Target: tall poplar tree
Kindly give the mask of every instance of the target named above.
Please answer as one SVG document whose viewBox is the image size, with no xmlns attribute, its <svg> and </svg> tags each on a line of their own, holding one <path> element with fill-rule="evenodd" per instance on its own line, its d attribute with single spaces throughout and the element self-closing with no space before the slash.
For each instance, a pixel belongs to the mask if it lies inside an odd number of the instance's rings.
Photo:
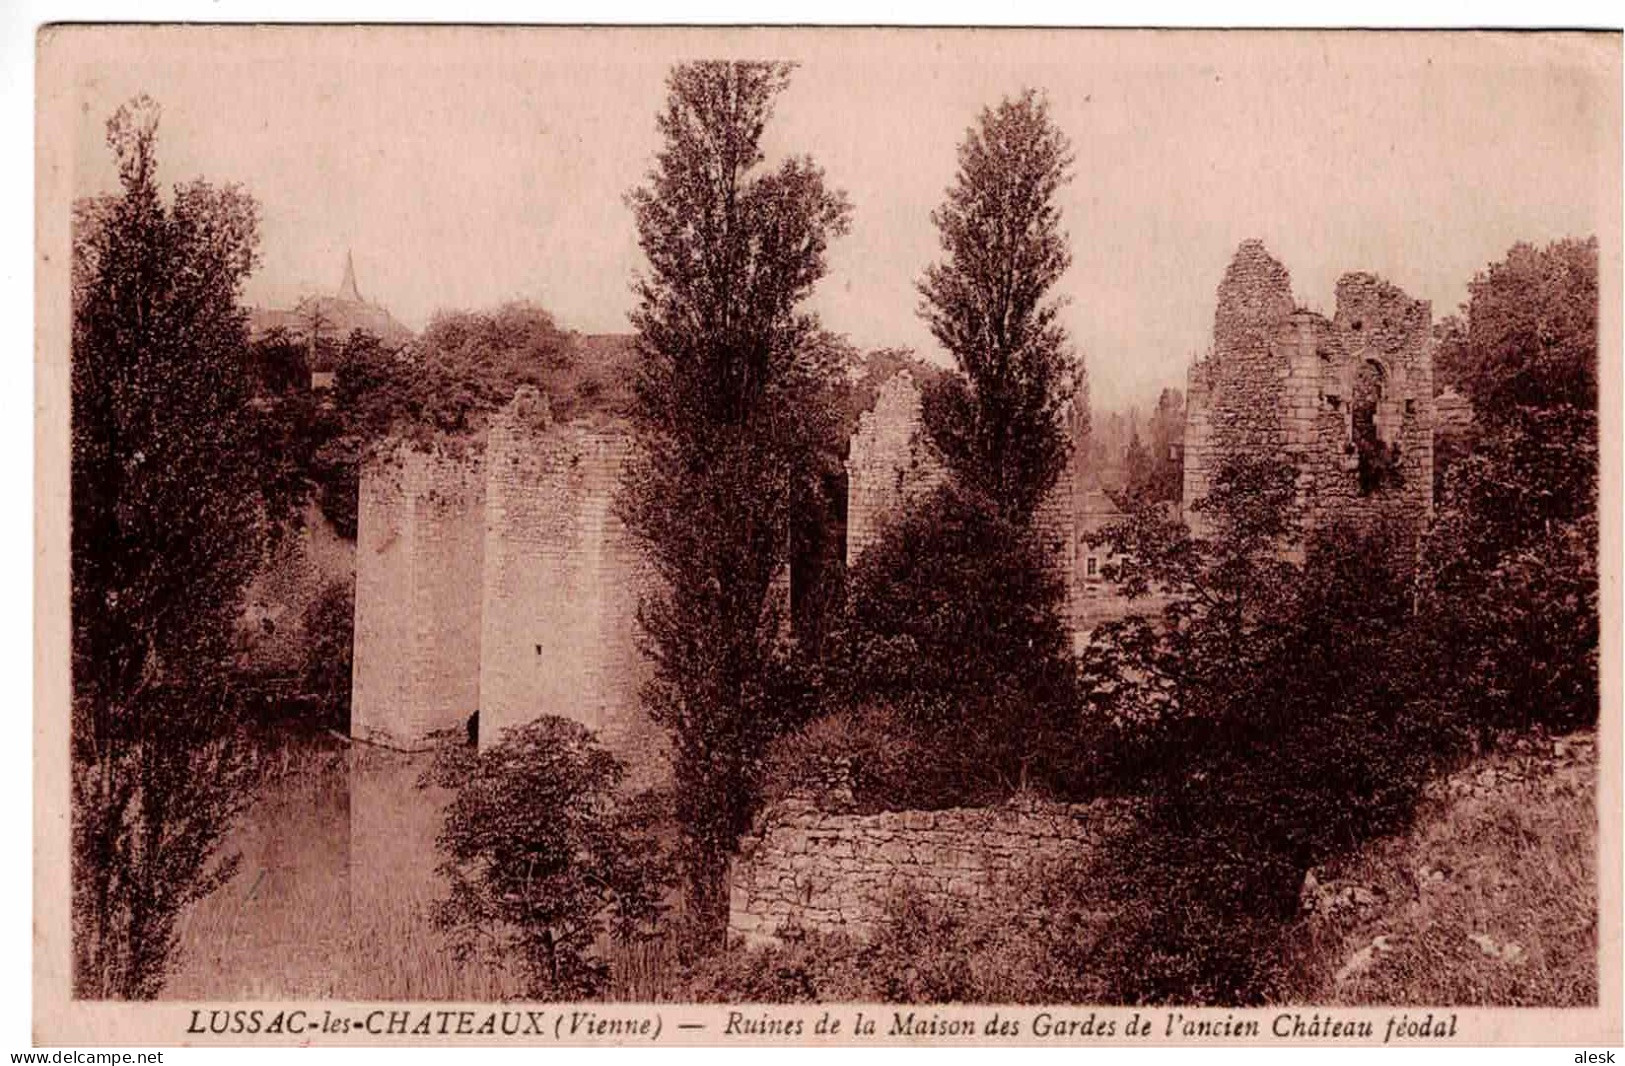
<svg viewBox="0 0 1625 1066">
<path fill-rule="evenodd" d="M 1069 180 L 1073 158 L 1069 141 L 1051 119 L 1046 101 L 1033 89 L 982 112 L 959 148 L 959 170 L 942 206 L 932 214 L 946 259 L 929 267 L 919 284 L 920 312 L 935 337 L 954 358 L 960 372 L 928 398 L 928 418 L 936 441 L 962 485 L 983 495 L 1005 519 L 1025 524 L 1063 470 L 1069 455 L 1065 410 L 1079 383 L 1067 336 L 1058 318 L 1062 303 L 1050 293 L 1072 261 L 1055 196 Z"/>
<path fill-rule="evenodd" d="M 648 269 L 637 279 L 638 306 L 634 314 L 642 356 L 634 417 L 640 448 L 622 499 L 621 512 L 646 549 L 655 577 L 640 606 L 640 621 L 655 670 L 644 696 L 651 715 L 670 733 L 690 912 L 705 930 L 718 931 L 727 921 L 726 862 L 754 810 L 764 748 L 797 711 L 781 687 L 790 504 L 798 478 L 809 476 L 817 441 L 832 413 L 820 402 L 835 371 L 813 315 L 801 307 L 826 269 L 827 243 L 847 230 L 849 209 L 843 194 L 826 187 L 822 171 L 807 157 L 788 158 L 769 170 L 760 144 L 776 97 L 788 85 L 791 65 L 765 62 L 701 62 L 678 66 L 669 74 L 667 106 L 657 121 L 665 143 L 645 184 L 628 195 Z"/>
<path fill-rule="evenodd" d="M 221 842 L 246 798 L 247 778 L 230 682 L 231 641 L 244 587 L 259 565 L 272 527 L 293 510 L 293 498 L 268 499 L 264 440 L 273 439 L 253 402 L 246 313 L 239 306 L 240 285 L 254 266 L 258 224 L 254 202 L 236 186 L 181 185 L 166 202 L 156 183 L 157 105 L 142 96 L 119 110 L 108 123 L 108 143 L 118 158 L 121 192 L 76 210 L 73 267 L 71 516 L 73 945 L 75 995 L 86 998 L 146 998 L 159 991 L 175 945 L 177 918 L 186 906 L 224 882 L 233 870 Z"/>
</svg>

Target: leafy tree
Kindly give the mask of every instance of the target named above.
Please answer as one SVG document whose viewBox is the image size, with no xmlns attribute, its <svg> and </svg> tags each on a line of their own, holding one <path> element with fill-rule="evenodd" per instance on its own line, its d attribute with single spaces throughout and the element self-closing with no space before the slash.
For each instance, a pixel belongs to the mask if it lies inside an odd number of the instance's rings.
<svg viewBox="0 0 1625 1066">
<path fill-rule="evenodd" d="M 491 310 L 438 313 L 421 336 L 403 347 L 393 347 L 364 330 L 353 330 L 333 356 L 336 374 L 330 404 L 312 403 L 315 442 L 307 469 L 319 488 L 323 511 L 342 535 L 354 538 L 357 488 L 362 465 L 375 450 L 403 440 L 421 444 L 474 430 L 525 386 L 536 386 L 548 399 L 552 414 L 564 420 L 588 410 L 623 411 L 630 402 L 619 379 L 626 369 L 617 352 L 587 351 L 581 338 L 561 331 L 549 312 L 530 303 L 512 302 Z"/>
<path fill-rule="evenodd" d="M 558 328 L 551 314 L 532 304 L 515 301 L 488 312 L 458 312 L 437 314 L 408 353 L 410 364 L 416 364 L 425 374 L 422 384 L 433 387 L 421 397 L 431 418 L 442 425 L 457 425 L 471 413 L 502 407 L 522 385 L 532 385 L 565 406 L 572 398 L 559 379 L 577 363 L 567 335 Z"/>
<path fill-rule="evenodd" d="M 1091 715 L 1082 731 L 1099 757 L 1094 787 L 1143 795 L 1143 818 L 1134 832 L 1112 841 L 1099 891 L 1120 908 L 1083 964 L 1108 977 L 1112 1001 L 1247 1004 L 1273 995 L 1273 955 L 1296 912 L 1305 871 L 1372 838 L 1404 827 L 1426 779 L 1463 751 L 1455 721 L 1420 697 L 1427 659 L 1412 620 L 1412 561 L 1405 529 L 1323 527 L 1307 538 L 1299 535 L 1290 466 L 1246 458 L 1223 465 L 1201 509 L 1212 518 L 1213 536 L 1199 539 L 1149 506 L 1106 533 L 1126 561 L 1107 570 L 1131 595 L 1160 589 L 1170 600 L 1157 624 L 1137 618 L 1100 627 L 1083 659 Z"/>
<path fill-rule="evenodd" d="M 550 397 L 563 415 L 575 399 L 570 388 L 577 361 L 569 336 L 559 330 L 550 314 L 532 304 L 511 303 L 488 312 L 444 312 L 435 316 L 421 337 L 401 349 L 393 349 L 365 331 L 353 331 L 338 355 L 334 406 L 345 413 L 348 434 L 366 443 L 393 437 L 420 439 L 464 432 L 507 403 L 521 386 L 534 385 Z"/>
<path fill-rule="evenodd" d="M 158 107 L 141 96 L 118 110 L 107 124 L 107 140 L 118 160 L 122 193 L 76 215 L 73 325 L 71 503 L 72 630 L 73 910 L 76 995 L 88 998 L 145 998 L 158 992 L 174 948 L 178 915 L 230 877 L 234 863 L 220 852 L 223 838 L 245 801 L 248 776 L 236 726 L 238 705 L 229 680 L 230 642 L 244 587 L 262 561 L 267 540 L 299 503 L 287 483 L 265 477 L 266 418 L 253 402 L 246 314 L 238 305 L 241 283 L 254 267 L 257 228 L 255 203 L 236 186 L 180 185 L 166 203 L 155 180 Z"/>
<path fill-rule="evenodd" d="M 449 883 L 449 897 L 436 906 L 435 921 L 450 933 L 459 959 L 486 948 L 522 961 L 531 996 L 557 1000 L 581 999 L 601 993 L 609 968 L 597 950 L 605 933 L 623 944 L 649 934 L 661 908 L 660 895 L 665 875 L 663 853 L 655 833 L 660 808 L 651 796 L 626 799 L 619 790 L 626 770 L 580 723 L 546 715 L 505 732 L 498 743 L 475 754 L 465 747 L 443 747 L 430 779 L 457 790 L 436 843 L 445 856 L 439 870 Z"/>
<path fill-rule="evenodd" d="M 934 787 L 908 789 L 911 799 L 933 806 L 997 802 L 1023 786 L 1065 789 L 1076 694 L 1069 633 L 1053 606 L 1064 594 L 1048 548 L 1032 530 L 1000 516 L 990 503 L 949 484 L 896 520 L 858 560 L 850 577 L 850 608 L 846 630 L 850 666 L 844 702 L 850 707 L 889 707 L 910 744 L 920 752 L 913 774 Z"/>
<path fill-rule="evenodd" d="M 1051 119 L 1046 101 L 1032 89 L 994 109 L 984 109 L 959 149 L 959 171 L 943 205 L 932 215 L 947 259 L 929 267 L 919 285 L 920 311 L 936 339 L 951 353 L 960 372 L 926 394 L 927 421 L 952 470 L 965 487 L 985 495 L 1005 519 L 1025 523 L 1055 482 L 1069 458 L 1064 415 L 1081 370 L 1074 366 L 1065 331 L 1058 320 L 1061 303 L 1048 295 L 1072 261 L 1054 197 L 1069 180 L 1073 159 L 1069 142 Z"/>
<path fill-rule="evenodd" d="M 1161 617 L 1154 623 L 1140 615 L 1100 626 L 1080 663 L 1088 702 L 1097 722 L 1126 732 L 1125 742 L 1144 743 L 1143 729 L 1190 716 L 1232 686 L 1241 663 L 1263 661 L 1279 643 L 1300 591 L 1302 573 L 1292 556 L 1304 545 L 1292 467 L 1277 461 L 1241 458 L 1221 464 L 1208 497 L 1193 502 L 1192 509 L 1209 517 L 1211 536 L 1194 538 L 1186 525 L 1152 504 L 1143 504 L 1093 538 L 1115 558 L 1102 572 L 1132 600 L 1157 592 L 1168 598 Z"/>
<path fill-rule="evenodd" d="M 1511 249 L 1506 259 L 1492 265 L 1470 282 L 1466 324 L 1453 372 L 1459 389 L 1472 401 L 1476 418 L 1492 426 L 1517 418 L 1521 411 L 1564 408 L 1594 412 L 1597 406 L 1597 382 L 1598 248 L 1596 239 L 1558 241 L 1541 250 L 1522 242 Z"/>
<path fill-rule="evenodd" d="M 1155 502 L 1178 502 L 1182 495 L 1183 464 L 1177 453 L 1177 444 L 1182 438 L 1185 413 L 1183 396 L 1179 389 L 1164 388 L 1148 423 L 1149 447 L 1141 446 L 1141 454 L 1137 459 L 1134 453 L 1138 444 L 1137 433 L 1131 443 L 1128 461 L 1129 475 L 1128 495 L 1131 499 Z"/>
<path fill-rule="evenodd" d="M 862 414 L 873 407 L 872 398 L 865 404 L 859 395 L 873 384 L 867 375 L 856 372 L 864 363 L 856 349 L 844 338 L 821 330 L 808 344 L 817 351 L 808 361 L 822 369 L 806 394 L 808 416 L 803 430 L 805 449 L 792 471 L 790 521 L 790 617 L 795 665 L 807 684 L 820 685 L 831 637 L 839 627 L 845 603 L 845 538 L 848 499 L 846 462 L 851 437 Z"/>
<path fill-rule="evenodd" d="M 1154 473 L 1154 457 L 1146 448 L 1141 438 L 1137 420 L 1131 420 L 1130 437 L 1124 460 L 1127 478 L 1126 490 L 1130 498 L 1149 499 L 1150 486 Z"/>
<path fill-rule="evenodd" d="M 657 122 L 665 142 L 646 184 L 628 196 L 648 269 L 638 282 L 639 305 L 633 315 L 642 354 L 633 415 L 642 454 L 629 474 L 621 508 L 659 578 L 639 610 L 655 673 L 644 695 L 651 714 L 671 734 L 690 911 L 701 927 L 716 932 L 726 920 L 725 863 L 747 825 L 758 791 L 763 749 L 801 702 L 785 693 L 787 657 L 779 639 L 785 611 L 777 587 L 789 550 L 789 510 L 801 483 L 818 469 L 817 452 L 836 413 L 825 399 L 840 363 L 802 304 L 825 271 L 827 242 L 846 231 L 849 207 L 809 158 L 790 158 L 767 170 L 760 144 L 776 96 L 788 84 L 790 65 L 758 62 L 705 62 L 678 66 L 669 75 L 667 105 Z"/>
<path fill-rule="evenodd" d="M 1474 280 L 1453 358 L 1476 420 L 1473 449 L 1447 472 L 1435 528 L 1425 554 L 1423 611 L 1436 635 L 1441 678 L 1448 682 L 1447 698 L 1475 709 L 1480 729 L 1583 726 L 1596 721 L 1598 624 L 1597 245 L 1595 241 L 1562 241 L 1540 250 L 1521 244 Z"/>
</svg>

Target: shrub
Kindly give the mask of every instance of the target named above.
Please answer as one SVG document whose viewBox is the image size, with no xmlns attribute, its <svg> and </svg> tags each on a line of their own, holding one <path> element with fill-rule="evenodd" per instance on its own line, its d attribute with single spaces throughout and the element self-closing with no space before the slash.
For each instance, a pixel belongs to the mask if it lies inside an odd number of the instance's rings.
<svg viewBox="0 0 1625 1066">
<path fill-rule="evenodd" d="M 966 790 L 955 766 L 938 760 L 935 742 L 890 707 L 864 706 L 853 709 L 839 709 L 818 718 L 775 742 L 768 759 L 764 800 L 770 804 L 797 793 L 831 809 L 846 807 L 860 813 L 909 809 L 937 809 L 957 804 Z"/>
<path fill-rule="evenodd" d="M 920 747 L 916 770 L 941 776 L 935 805 L 994 803 L 1023 787 L 1055 789 L 1064 780 L 1076 707 L 1075 672 L 1060 611 L 1065 588 L 1039 535 L 1001 516 L 986 502 L 946 485 L 887 529 L 858 561 L 850 578 L 850 599 L 842 653 L 843 693 L 835 699 L 849 708 L 888 707 L 909 743 Z"/>
<path fill-rule="evenodd" d="M 435 782 L 456 789 L 437 843 L 445 858 L 439 869 L 449 882 L 450 896 L 436 907 L 435 921 L 448 932 L 460 960 L 488 947 L 519 959 L 531 994 L 545 998 L 580 998 L 600 993 L 609 977 L 609 964 L 599 951 L 604 940 L 625 944 L 651 935 L 660 912 L 668 862 L 658 836 L 660 805 L 652 795 L 626 798 L 619 791 L 625 768 L 581 724 L 552 716 L 505 731 L 498 744 L 476 753 L 465 747 L 444 747 L 432 772 Z"/>
<path fill-rule="evenodd" d="M 1227 466 L 1208 501 L 1217 533 L 1213 540 L 1194 540 L 1181 528 L 1161 529 L 1142 515 L 1117 533 L 1135 549 L 1118 577 L 1133 587 L 1156 583 L 1174 594 L 1160 626 L 1121 625 L 1101 633 L 1084 669 L 1091 682 L 1091 733 L 1113 739 L 1103 752 L 1123 763 L 1097 767 L 1098 777 L 1146 792 L 1146 815 L 1135 832 L 1111 842 L 1102 869 L 1111 897 L 1121 902 L 1109 934 L 1091 961 L 1113 1002 L 1257 1003 L 1271 995 L 1276 972 L 1272 958 L 1287 923 L 1295 916 L 1305 870 L 1407 824 L 1423 782 L 1466 753 L 1463 734 L 1453 710 L 1426 698 L 1430 647 L 1413 616 L 1414 532 L 1404 528 L 1322 528 L 1304 544 L 1303 562 L 1295 564 L 1280 546 L 1298 541 L 1289 478 L 1260 464 Z M 1099 683 L 1115 671 L 1117 685 Z"/>
<path fill-rule="evenodd" d="M 812 932 L 787 931 L 782 943 L 750 949 L 736 942 L 725 950 L 702 957 L 687 974 L 681 998 L 696 1002 L 771 1003 L 861 1002 L 876 999 L 860 963 L 861 943 L 843 935 Z"/>
</svg>

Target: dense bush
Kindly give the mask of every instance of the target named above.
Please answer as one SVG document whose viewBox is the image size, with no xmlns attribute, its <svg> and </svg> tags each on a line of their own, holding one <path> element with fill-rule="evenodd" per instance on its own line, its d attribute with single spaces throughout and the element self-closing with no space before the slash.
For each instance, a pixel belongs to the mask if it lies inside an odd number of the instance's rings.
<svg viewBox="0 0 1625 1066">
<path fill-rule="evenodd" d="M 1137 831 L 1109 845 L 1102 876 L 1121 906 L 1090 966 L 1107 981 L 1111 1002 L 1256 1003 L 1272 994 L 1274 945 L 1297 910 L 1299 889 L 1307 869 L 1405 825 L 1424 782 L 1469 751 L 1460 714 L 1425 697 L 1430 644 L 1418 633 L 1413 613 L 1415 532 L 1403 526 L 1324 527 L 1302 544 L 1301 563 L 1281 547 L 1300 542 L 1289 468 L 1246 461 L 1225 465 L 1205 506 L 1216 532 L 1210 540 L 1192 539 L 1182 525 L 1147 511 L 1109 533 L 1131 559 L 1113 574 L 1132 589 L 1161 588 L 1173 597 L 1159 625 L 1128 623 L 1102 628 L 1085 657 L 1091 735 L 1103 739 L 1094 773 L 1100 785 L 1144 792 L 1148 804 Z"/>
<path fill-rule="evenodd" d="M 1421 608 L 1428 630 L 1439 635 L 1439 679 L 1453 701 L 1474 706 L 1477 726 L 1483 732 L 1541 726 L 1562 730 L 1594 724 L 1598 707 L 1598 577 L 1597 242 L 1569 240 L 1538 249 L 1520 244 L 1472 281 L 1465 322 L 1451 332 L 1448 369 L 1470 398 L 1475 416 L 1473 451 L 1453 464 L 1443 480 L 1438 517 L 1424 560 Z"/>
<path fill-rule="evenodd" d="M 437 906 L 434 920 L 449 933 L 459 959 L 490 946 L 520 963 L 531 995 L 552 999 L 576 999 L 601 993 L 611 969 L 600 951 L 606 940 L 623 944 L 650 936 L 663 907 L 662 896 L 669 871 L 659 832 L 662 809 L 656 796 L 623 796 L 624 767 L 579 723 L 555 717 L 544 717 L 505 732 L 498 743 L 478 752 L 454 745 L 442 749 L 430 779 L 456 791 L 437 842 L 445 858 L 439 870 L 449 883 L 449 897 Z"/>
<path fill-rule="evenodd" d="M 829 808 L 847 804 L 856 812 L 869 813 L 885 810 L 942 808 L 960 803 L 966 791 L 958 765 L 937 760 L 935 738 L 886 705 L 837 709 L 778 739 L 772 747 L 765 773 L 765 801 L 771 804 L 795 793 Z M 831 794 L 842 789 L 850 790 L 849 797 Z"/>
<path fill-rule="evenodd" d="M 309 387 L 307 343 L 283 330 L 272 330 L 254 344 L 254 365 L 268 392 L 275 390 L 276 428 L 287 437 L 282 450 L 300 477 L 313 483 L 321 510 L 343 537 L 355 537 L 358 476 L 368 453 L 399 438 L 419 442 L 476 430 L 523 387 L 534 387 L 547 397 L 553 415 L 564 420 L 590 410 L 624 412 L 631 400 L 626 382 L 635 353 L 623 338 L 584 337 L 562 331 L 547 311 L 526 302 L 512 302 L 490 310 L 438 313 L 421 336 L 398 348 L 361 329 L 338 342 L 326 337 L 316 349 L 315 362 L 335 370 L 332 391 L 314 394 Z"/>
<path fill-rule="evenodd" d="M 849 578 L 849 603 L 836 700 L 849 708 L 887 707 L 886 726 L 897 729 L 896 741 L 918 753 L 919 787 L 935 795 L 897 795 L 896 805 L 926 801 L 932 806 L 995 802 L 1022 787 L 1063 790 L 1067 779 L 1076 706 L 1075 672 L 1060 608 L 1065 591 L 1049 551 L 1032 529 L 1001 517 L 991 505 L 950 485 L 943 487 L 889 527 L 859 559 Z"/>
<path fill-rule="evenodd" d="M 1558 241 L 1540 250 L 1521 243 L 1471 281 L 1465 322 L 1453 324 L 1441 353 L 1441 374 L 1458 385 L 1472 403 L 1475 419 L 1473 452 L 1454 463 L 1444 479 L 1435 528 L 1425 553 L 1419 606 L 1424 630 L 1435 637 L 1439 696 L 1472 709 L 1480 733 L 1540 726 L 1565 730 L 1593 724 L 1598 713 L 1598 245 L 1594 239 Z"/>
</svg>

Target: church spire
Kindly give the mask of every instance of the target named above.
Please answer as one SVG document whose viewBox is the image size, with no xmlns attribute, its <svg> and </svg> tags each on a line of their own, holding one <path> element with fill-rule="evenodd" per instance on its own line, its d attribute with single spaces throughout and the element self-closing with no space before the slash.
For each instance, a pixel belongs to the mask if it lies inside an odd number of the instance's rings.
<svg viewBox="0 0 1625 1066">
<path fill-rule="evenodd" d="M 347 248 L 345 267 L 342 281 L 336 297 L 341 300 L 358 303 L 363 302 L 356 284 L 352 253 Z"/>
</svg>

